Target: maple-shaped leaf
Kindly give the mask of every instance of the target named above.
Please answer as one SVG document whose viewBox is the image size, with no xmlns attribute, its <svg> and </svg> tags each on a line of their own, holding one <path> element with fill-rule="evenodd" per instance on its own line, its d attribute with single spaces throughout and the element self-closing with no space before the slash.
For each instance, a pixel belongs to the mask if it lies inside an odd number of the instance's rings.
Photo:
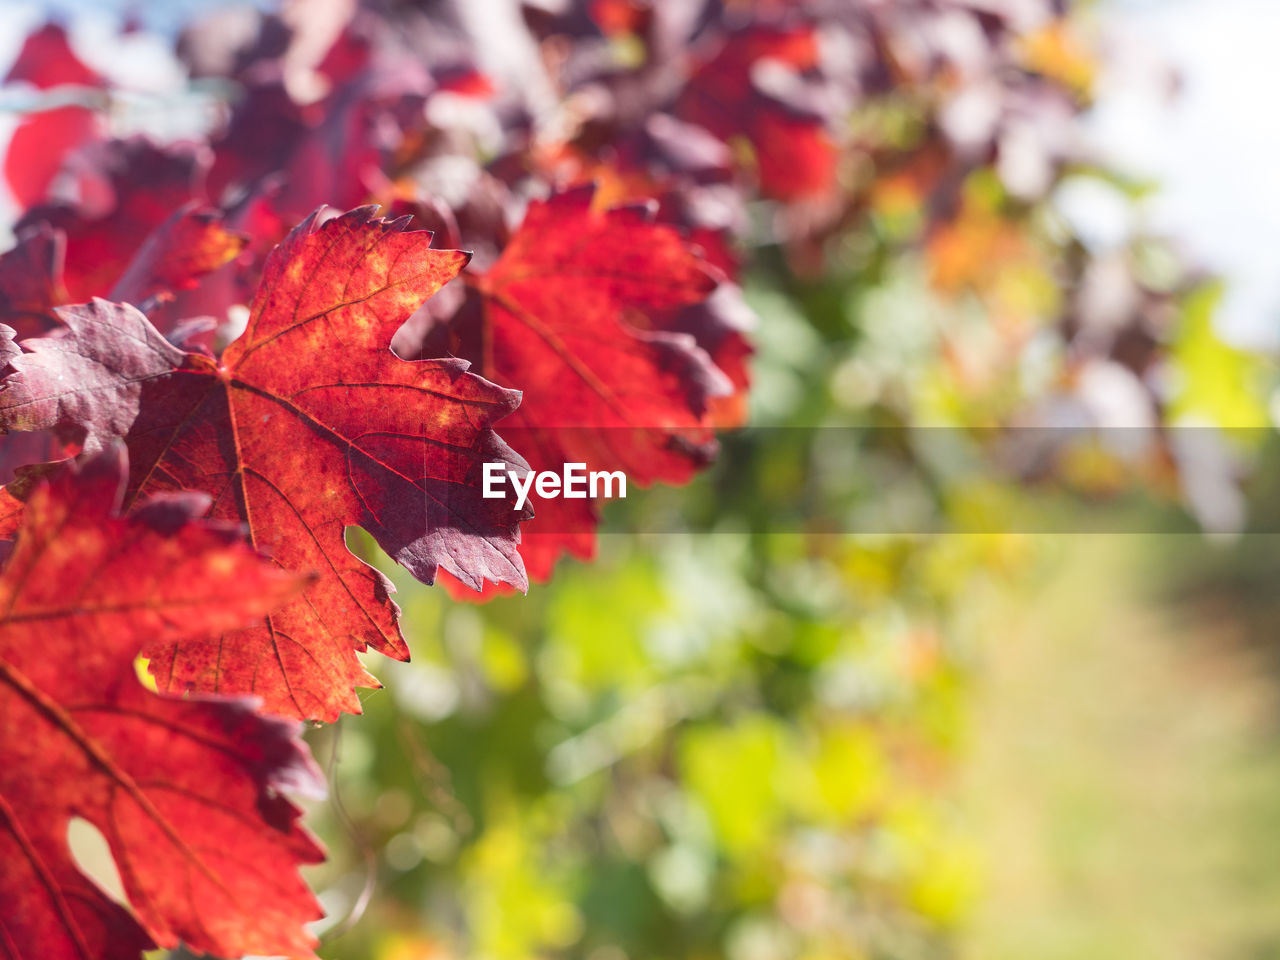
<svg viewBox="0 0 1280 960">
<path fill-rule="evenodd" d="M 623 471 L 631 483 L 685 483 L 711 457 L 713 442 L 708 416 L 709 398 L 730 392 L 729 383 L 690 334 L 653 328 L 646 318 L 669 314 L 705 301 L 717 287 L 718 277 L 672 227 L 653 222 L 651 210 L 643 207 L 594 208 L 591 189 L 582 187 L 530 205 L 523 222 L 491 269 L 473 283 L 474 295 L 459 321 L 477 333 L 475 346 L 459 345 L 487 377 L 522 390 L 521 408 L 503 422 L 503 435 L 536 469 L 560 472 L 566 462 L 582 462 L 592 471 Z M 591 499 L 535 499 L 535 518 L 526 526 L 520 551 L 532 577 L 545 580 L 560 553 L 589 557 L 594 549 L 597 508 Z M 467 318 L 467 310 L 481 313 L 474 321 Z"/>
<path fill-rule="evenodd" d="M 344 527 L 359 524 L 418 579 L 431 584 L 439 567 L 478 590 L 486 580 L 528 587 L 517 548 L 519 516 L 505 501 L 481 497 L 482 462 L 503 461 L 522 471 L 524 462 L 496 436 L 490 425 L 516 407 L 520 396 L 470 374 L 465 360 L 405 361 L 388 349 L 393 333 L 420 304 L 464 267 L 466 253 L 430 249 L 431 234 L 407 230 L 407 220 L 380 221 L 365 207 L 323 223 L 317 214 L 298 227 L 268 258 L 244 334 L 217 359 L 171 346 L 134 307 L 102 301 L 59 311 L 68 329 L 61 337 L 26 341 L 0 391 L 0 429 L 82 429 L 88 450 L 124 436 L 132 457 L 127 503 L 160 490 L 206 490 L 213 495 L 212 516 L 244 522 L 254 543 L 287 569 L 319 571 L 319 578 L 305 595 L 252 628 L 204 641 L 148 646 L 151 670 L 161 688 L 255 693 L 272 712 L 331 720 L 341 711 L 360 712 L 353 686 L 375 684 L 355 655 L 367 646 L 403 660 L 407 655 L 389 580 L 347 550 Z"/>
<path fill-rule="evenodd" d="M 186 640 L 234 628 L 268 611 L 304 587 L 303 577 L 282 572 L 250 549 L 233 526 L 192 520 L 208 501 L 192 494 L 146 503 L 129 518 L 117 516 L 127 472 L 118 448 L 90 459 L 33 492 L 0 584 L 0 956 L 45 960 L 137 960 L 145 949 L 185 942 L 194 950 L 232 957 L 248 953 L 311 957 L 315 941 L 302 927 L 321 913 L 296 868 L 323 859 L 320 847 L 298 824 L 298 811 L 279 791 L 323 792 L 323 781 L 290 722 L 256 715 L 246 701 L 175 699 L 148 691 L 135 675 L 134 658 L 144 643 Z M 68 840 L 68 828 L 74 817 L 96 826 L 109 846 L 132 912 L 115 903 L 78 870 Z"/>
</svg>

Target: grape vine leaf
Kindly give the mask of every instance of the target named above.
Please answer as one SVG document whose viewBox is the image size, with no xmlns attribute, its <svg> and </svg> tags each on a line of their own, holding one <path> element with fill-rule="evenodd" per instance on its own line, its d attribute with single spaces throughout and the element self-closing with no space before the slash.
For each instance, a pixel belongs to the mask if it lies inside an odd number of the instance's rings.
<svg viewBox="0 0 1280 960">
<path fill-rule="evenodd" d="M 172 948 L 181 940 L 197 951 L 235 957 L 248 953 L 311 957 L 315 941 L 302 925 L 321 913 L 296 868 L 323 859 L 322 849 L 298 823 L 299 811 L 279 790 L 323 795 L 323 781 L 291 722 L 255 714 L 248 701 L 177 699 L 150 692 L 138 681 L 133 661 L 144 642 L 193 637 L 234 628 L 274 607 L 306 586 L 304 576 L 282 572 L 253 551 L 233 525 L 194 520 L 208 500 L 190 493 L 158 498 L 124 518 L 118 515 L 127 473 L 122 450 L 117 446 L 70 468 L 33 492 L 0 582 L 0 869 L 0 956 L 49 960 L 137 960 L 152 944 Z M 78 870 L 67 839 L 71 818 L 83 818 L 100 831 L 110 848 L 132 912 L 115 903 Z"/>
<path fill-rule="evenodd" d="M 518 548 L 520 514 L 504 500 L 481 497 L 482 462 L 501 461 L 522 472 L 527 465 L 494 433 L 491 424 L 517 407 L 520 395 L 472 375 L 465 360 L 405 361 L 388 348 L 393 333 L 418 306 L 464 267 L 467 253 L 430 249 L 431 234 L 407 229 L 408 220 L 380 221 L 369 206 L 323 222 L 319 212 L 297 227 L 268 258 L 243 335 L 217 358 L 173 347 L 135 307 L 100 300 L 59 311 L 68 330 L 58 337 L 24 341 L 0 388 L 0 429 L 82 431 L 89 452 L 120 436 L 129 446 L 131 466 L 126 505 L 155 492 L 204 489 L 213 496 L 212 517 L 246 523 L 252 542 L 286 569 L 321 573 L 308 592 L 253 627 L 203 641 L 150 644 L 145 651 L 160 689 L 255 693 L 272 712 L 324 720 L 361 709 L 353 687 L 376 684 L 355 655 L 368 646 L 401 660 L 408 657 L 389 580 L 347 550 L 344 527 L 359 524 L 418 579 L 431 584 L 439 567 L 478 591 L 486 580 L 528 588 Z M 21 497 L 24 476 L 10 490 Z"/>
<path fill-rule="evenodd" d="M 530 205 L 523 222 L 491 269 L 474 281 L 470 307 L 464 306 L 459 325 L 480 331 L 477 346 L 459 345 L 487 378 L 522 389 L 521 407 L 503 422 L 503 436 L 538 470 L 560 471 L 566 462 L 582 462 L 592 471 L 623 471 L 633 484 L 684 483 L 714 455 L 714 441 L 708 417 L 709 399 L 731 393 L 731 384 L 689 333 L 657 329 L 650 319 L 706 301 L 718 284 L 718 273 L 699 258 L 673 227 L 653 222 L 651 208 L 637 206 L 600 210 L 593 206 L 591 187 L 570 190 Z M 594 500 L 537 499 L 520 550 L 532 578 L 545 580 L 564 551 L 583 558 L 593 555 L 598 512 Z M 483 311 L 478 324 L 467 309 Z"/>
</svg>

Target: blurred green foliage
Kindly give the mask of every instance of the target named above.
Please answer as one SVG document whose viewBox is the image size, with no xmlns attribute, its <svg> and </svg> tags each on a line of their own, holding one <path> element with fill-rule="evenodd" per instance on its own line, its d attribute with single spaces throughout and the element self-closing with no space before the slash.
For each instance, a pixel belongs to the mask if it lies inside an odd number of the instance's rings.
<svg viewBox="0 0 1280 960">
<path fill-rule="evenodd" d="M 362 857 L 375 855 L 377 895 L 352 931 L 333 941 L 328 955 L 383 957 L 762 957 L 935 956 L 975 893 L 974 859 L 947 798 L 947 776 L 964 728 L 964 686 L 971 644 L 958 615 L 962 596 L 1025 558 L 1017 539 L 970 537 L 927 540 L 769 537 L 753 550 L 742 535 L 670 536 L 640 548 L 611 539 L 596 566 L 567 569 L 555 588 L 477 608 L 451 604 L 429 589 L 403 585 L 416 660 L 386 673 L 387 689 L 366 698 L 366 717 L 317 734 L 320 756 L 340 749 L 336 786 L 351 823 L 319 821 L 335 852 L 325 898 L 338 917 L 352 908 L 366 879 Z"/>
<path fill-rule="evenodd" d="M 868 429 L 856 443 L 829 444 L 831 429 L 857 430 L 840 381 L 854 357 L 875 357 L 875 342 L 927 292 L 916 279 L 869 284 L 866 273 L 787 290 L 784 273 L 759 270 L 748 291 L 761 316 L 756 422 L 771 427 L 767 443 L 726 436 L 723 466 L 682 491 L 653 491 L 610 506 L 615 523 L 634 529 L 677 508 L 701 533 L 605 535 L 595 564 L 562 566 L 552 584 L 482 606 L 459 604 L 381 564 L 398 585 L 414 661 L 378 667 L 387 688 L 365 696 L 366 716 L 314 732 L 317 755 L 331 758 L 340 809 L 319 809 L 314 819 L 334 858 L 316 877 L 332 917 L 357 916 L 351 928 L 330 933 L 324 955 L 392 960 L 559 957 L 599 960 L 696 958 L 833 960 L 944 957 L 980 886 L 979 858 L 949 786 L 965 734 L 968 678 L 979 646 L 981 596 L 1025 575 L 1037 560 L 1033 540 L 1018 534 L 851 535 L 838 533 L 860 510 L 900 511 L 908 524 L 955 510 L 965 499 L 928 472 L 910 435 Z M 937 355 L 921 345 L 919 359 L 885 359 L 885 376 L 921 375 Z M 858 453 L 858 464 L 829 462 L 833 450 Z"/>
</svg>

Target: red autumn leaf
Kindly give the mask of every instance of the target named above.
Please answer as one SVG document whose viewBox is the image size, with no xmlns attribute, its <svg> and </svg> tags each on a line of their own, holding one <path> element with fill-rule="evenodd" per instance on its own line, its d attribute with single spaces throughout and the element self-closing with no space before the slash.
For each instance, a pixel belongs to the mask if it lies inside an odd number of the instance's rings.
<svg viewBox="0 0 1280 960">
<path fill-rule="evenodd" d="M 100 123 L 94 110 L 78 105 L 68 105 L 34 112 L 21 118 L 8 141 L 4 163 L 4 176 L 10 190 L 19 207 L 25 208 L 39 203 L 45 199 L 67 156 L 79 147 L 97 140 L 100 132 Z"/>
<path fill-rule="evenodd" d="M 57 23 L 47 23 L 28 36 L 8 72 L 4 82 L 23 82 L 44 90 L 66 85 L 93 87 L 103 86 L 102 78 L 78 58 L 72 50 L 64 28 Z"/>
<path fill-rule="evenodd" d="M 105 296 L 129 266 L 149 236 L 169 220 L 177 209 L 204 196 L 202 183 L 207 159 L 201 151 L 186 147 L 158 148 L 140 138 L 98 145 L 92 152 L 93 175 L 104 183 L 109 198 L 108 209 L 97 211 L 66 203 L 47 204 L 28 210 L 15 229 L 20 235 L 42 223 L 63 231 L 66 236 L 64 283 L 71 302 L 84 302 L 95 296 Z"/>
<path fill-rule="evenodd" d="M 178 229 L 195 233 L 186 266 L 202 270 L 226 256 L 232 257 L 218 268 L 200 276 L 196 270 L 186 271 L 187 282 L 175 285 L 172 294 L 163 291 L 171 285 L 160 283 L 161 294 L 144 306 L 149 319 L 170 341 L 184 347 L 194 343 L 211 350 L 217 329 L 228 333 L 233 312 L 251 300 L 267 256 L 289 231 L 274 208 L 271 197 L 264 194 L 248 198 L 223 216 L 198 207 L 187 216 L 206 219 L 206 225 L 180 225 Z M 158 238 L 154 244 L 149 237 L 135 259 L 145 260 L 148 248 L 162 253 L 160 263 L 178 265 L 173 258 L 183 259 L 183 249 Z M 106 298 L 132 302 L 128 288 L 117 284 Z M 152 236 L 163 235 L 167 229 L 162 225 Z"/>
<path fill-rule="evenodd" d="M 530 205 L 524 221 L 490 271 L 474 283 L 483 315 L 477 323 L 480 345 L 468 351 L 486 377 L 523 390 L 520 408 L 503 422 L 503 435 L 536 469 L 560 472 L 565 462 L 582 462 L 592 471 L 623 471 L 633 484 L 685 483 L 712 454 L 708 399 L 729 392 L 731 386 L 690 334 L 654 329 L 653 319 L 706 301 L 718 283 L 715 275 L 672 227 L 654 223 L 647 208 L 593 209 L 591 188 L 573 190 Z M 562 552 L 585 558 L 593 555 L 598 512 L 593 500 L 536 499 L 535 517 L 526 527 L 520 551 L 532 577 L 545 580 Z"/>
<path fill-rule="evenodd" d="M 463 360 L 405 362 L 388 349 L 392 335 L 410 314 L 468 261 L 465 253 L 430 249 L 430 234 L 407 230 L 407 221 L 373 220 L 373 208 L 362 208 L 322 224 L 314 215 L 269 256 L 244 334 L 217 359 L 169 345 L 137 309 L 104 301 L 59 311 L 68 329 L 61 337 L 27 341 L 0 393 L 0 429 L 84 429 L 86 450 L 123 436 L 132 455 L 127 504 L 156 491 L 205 490 L 213 495 L 212 516 L 247 523 L 252 541 L 288 570 L 318 570 L 321 576 L 305 595 L 256 626 L 211 640 L 148 646 L 153 674 L 162 689 L 255 693 L 274 712 L 323 720 L 360 709 L 354 686 L 375 684 L 355 654 L 367 646 L 403 660 L 408 655 L 387 578 L 347 551 L 344 527 L 359 524 L 422 582 L 432 583 L 438 566 L 478 590 L 486 580 L 527 587 L 517 548 L 519 518 L 504 501 L 480 497 L 481 462 L 493 460 L 524 464 L 492 431 L 491 424 L 516 407 L 519 395 L 475 377 Z"/>
<path fill-rule="evenodd" d="M 46 459 L 38 455 L 52 438 L 49 430 L 40 432 L 0 435 L 0 481 L 7 484 L 12 480 L 17 468 Z M 8 555 L 5 541 L 12 537 L 20 521 L 23 504 L 11 495 L 8 489 L 0 486 L 0 562 Z M 21 352 L 12 339 L 12 329 L 0 326 L 0 372 L 5 371 L 10 360 Z"/>
<path fill-rule="evenodd" d="M 681 122 L 661 113 L 652 118 L 641 133 L 622 142 L 609 144 L 610 157 L 601 161 L 574 147 L 540 149 L 538 159 L 548 180 L 569 185 L 596 184 L 594 204 L 597 208 L 658 201 L 657 220 L 677 226 L 701 251 L 703 257 L 730 278 L 738 277 L 741 255 L 732 236 L 742 231 L 746 213 L 732 184 L 731 150 L 701 127 Z"/>
<path fill-rule="evenodd" d="M 106 287 L 85 292 L 95 295 L 110 295 L 113 299 L 147 305 L 154 323 L 168 335 L 186 314 L 176 314 L 175 294 L 195 288 L 201 279 L 239 256 L 247 240 L 240 234 L 227 229 L 220 214 L 191 204 L 179 209 L 147 237 L 130 261 L 117 259 L 129 252 L 122 248 L 105 255 L 94 272 Z M 61 326 L 53 308 L 73 302 L 63 284 L 65 235 L 43 221 L 27 226 L 14 248 L 0 255 L 0 323 L 15 329 L 18 339 L 44 335 Z"/>
<path fill-rule="evenodd" d="M 718 428 L 727 429 L 742 426 L 748 420 L 749 363 L 754 351 L 748 335 L 755 325 L 756 315 L 743 298 L 740 288 L 733 284 L 723 283 L 705 300 L 674 311 L 655 314 L 652 319 L 654 328 L 692 336 L 697 345 L 709 355 L 716 368 L 726 376 L 732 389 L 709 398 L 709 421 Z"/>
<path fill-rule="evenodd" d="M 720 207 L 704 195 L 716 188 L 654 180 L 636 156 L 625 153 L 608 163 L 591 163 L 574 150 L 565 150 L 560 156 L 572 182 L 594 182 L 593 208 L 601 210 L 618 205 L 642 203 L 656 197 L 658 222 L 675 225 L 705 260 L 730 278 L 737 273 L 737 255 L 731 248 L 728 227 L 698 226 L 698 206 Z M 712 422 L 722 428 L 741 426 L 747 418 L 748 362 L 753 350 L 746 334 L 754 325 L 754 313 L 742 300 L 740 288 L 725 281 L 705 300 L 671 311 L 648 311 L 642 316 L 631 316 L 650 328 L 689 333 L 730 381 L 734 392 L 711 398 Z M 703 130 L 665 118 L 650 125 L 668 138 L 695 142 L 693 149 L 685 148 L 685 154 L 701 154 L 689 164 L 707 170 L 707 140 L 723 151 L 724 147 Z"/>
<path fill-rule="evenodd" d="M 177 211 L 146 238 L 129 263 L 109 254 L 94 272 L 106 286 L 86 292 L 140 304 L 172 299 L 174 293 L 193 288 L 201 278 L 234 259 L 244 247 L 246 238 L 225 228 L 221 215 L 189 204 Z M 63 283 L 65 236 L 43 221 L 27 227 L 14 248 L 0 255 L 0 322 L 16 330 L 18 340 L 43 335 L 60 326 L 53 307 L 73 302 Z M 159 326 L 167 332 L 173 324 L 167 315 Z M 111 277 L 109 268 L 123 272 Z"/>
<path fill-rule="evenodd" d="M 71 151 L 98 138 L 101 127 L 95 112 L 85 106 L 67 105 L 34 112 L 22 118 L 11 136 L 5 153 L 4 176 L 19 206 L 27 207 L 44 199 L 49 187 Z M 42 90 L 68 85 L 87 87 L 102 87 L 102 79 L 76 57 L 61 26 L 50 23 L 31 34 L 26 40 L 6 78 L 6 83 L 23 82 Z"/>
<path fill-rule="evenodd" d="M 835 185 L 837 150 L 821 115 L 811 112 L 803 103 L 788 102 L 761 88 L 758 77 L 770 68 L 788 78 L 815 69 L 818 63 L 817 31 L 811 26 L 783 27 L 755 25 L 727 35 L 722 46 L 695 70 L 677 104 L 677 114 L 704 127 L 728 143 L 743 135 L 751 143 L 762 193 L 786 201 L 827 194 Z"/>
<path fill-rule="evenodd" d="M 45 334 L 59 325 L 53 311 L 54 306 L 68 302 L 62 283 L 64 244 L 63 236 L 46 225 L 39 225 L 20 237 L 15 247 L 0 256 L 0 323 L 14 329 L 19 339 Z"/>
<path fill-rule="evenodd" d="M 144 504 L 130 519 L 117 516 L 127 471 L 118 449 L 89 460 L 32 493 L 0 586 L 0 955 L 47 960 L 137 960 L 152 944 L 231 956 L 249 953 L 311 957 L 315 941 L 302 927 L 321 913 L 296 868 L 322 859 L 322 850 L 297 822 L 298 811 L 278 790 L 323 791 L 323 783 L 291 723 L 256 715 L 244 701 L 179 700 L 151 693 L 137 679 L 133 660 L 144 643 L 186 640 L 230 629 L 261 615 L 303 587 L 302 577 L 281 572 L 256 554 L 229 525 L 192 520 L 207 502 L 192 494 Z M 67 840 L 71 819 L 81 818 L 100 830 L 110 848 L 132 912 L 113 902 L 78 870 Z"/>
<path fill-rule="evenodd" d="M 152 298 L 194 288 L 199 279 L 236 258 L 245 247 L 248 238 L 227 229 L 220 213 L 189 203 L 177 211 L 149 235 L 108 293 L 112 299 L 141 304 Z"/>
</svg>

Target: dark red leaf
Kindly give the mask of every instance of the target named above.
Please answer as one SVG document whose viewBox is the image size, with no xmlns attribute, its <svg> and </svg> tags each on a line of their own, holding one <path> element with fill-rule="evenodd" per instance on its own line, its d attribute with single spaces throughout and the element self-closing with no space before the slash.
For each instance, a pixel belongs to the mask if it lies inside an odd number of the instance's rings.
<svg viewBox="0 0 1280 960">
<path fill-rule="evenodd" d="M 203 197 L 203 172 L 208 160 L 200 149 L 189 147 L 158 148 L 141 138 L 98 145 L 90 160 L 96 176 L 108 186 L 108 209 L 96 211 L 65 203 L 50 204 L 27 211 L 16 228 L 20 234 L 43 223 L 63 231 L 66 235 L 64 286 L 73 303 L 108 294 L 151 233 L 171 218 L 179 207 Z"/>
<path fill-rule="evenodd" d="M 60 325 L 53 311 L 54 307 L 68 302 L 62 279 L 64 248 L 63 236 L 42 223 L 24 234 L 14 248 L 0 256 L 0 323 L 15 329 L 17 339 L 43 335 Z"/>
</svg>

